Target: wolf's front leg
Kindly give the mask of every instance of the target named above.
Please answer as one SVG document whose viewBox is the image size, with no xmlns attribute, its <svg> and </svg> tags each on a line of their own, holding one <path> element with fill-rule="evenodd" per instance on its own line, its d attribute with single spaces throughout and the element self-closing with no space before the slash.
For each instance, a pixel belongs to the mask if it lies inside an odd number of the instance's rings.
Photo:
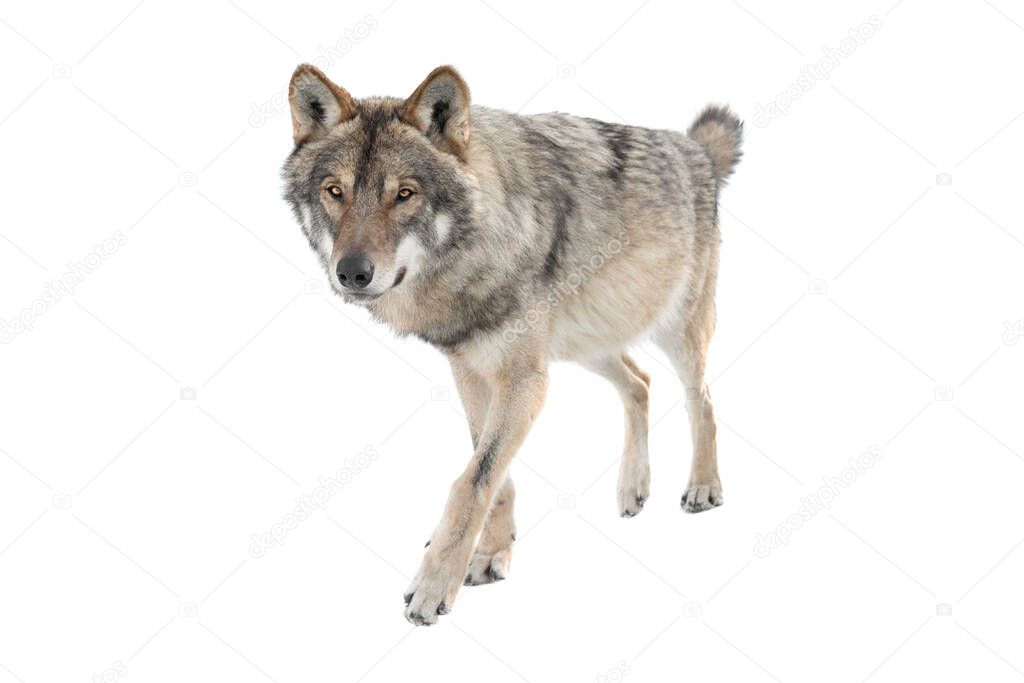
<svg viewBox="0 0 1024 683">
<path fill-rule="evenodd" d="M 506 475 L 505 479 L 494 498 L 479 540 L 472 555 L 464 584 L 470 586 L 480 585 L 503 580 L 507 578 L 511 561 L 512 547 L 516 537 L 516 529 L 513 509 L 515 494 L 515 489 L 510 476 Z"/>
<path fill-rule="evenodd" d="M 485 424 L 472 458 L 463 474 L 453 483 L 443 516 L 431 539 L 420 568 L 406 593 L 406 618 L 415 625 L 436 624 L 437 616 L 448 612 L 467 574 L 473 552 L 499 491 L 505 485 L 508 465 L 524 439 L 543 402 L 547 385 L 546 367 L 535 359 L 524 363 L 521 358 L 514 366 L 503 367 L 486 378 L 492 389 Z"/>
<path fill-rule="evenodd" d="M 515 489 L 510 476 L 506 475 L 503 483 L 496 493 L 479 540 L 472 556 L 464 585 L 479 585 L 507 579 L 511 558 L 511 549 L 516 533 L 513 510 Z M 490 397 L 490 388 L 482 374 L 457 362 L 452 366 L 453 374 L 466 414 L 474 449 L 478 443 L 484 429 Z"/>
</svg>

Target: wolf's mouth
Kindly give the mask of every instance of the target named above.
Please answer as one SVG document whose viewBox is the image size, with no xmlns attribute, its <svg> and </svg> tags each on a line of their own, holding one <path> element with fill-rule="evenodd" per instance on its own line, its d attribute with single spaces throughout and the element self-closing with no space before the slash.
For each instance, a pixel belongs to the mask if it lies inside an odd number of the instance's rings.
<svg viewBox="0 0 1024 683">
<path fill-rule="evenodd" d="M 382 295 L 379 294 L 347 290 L 343 293 L 345 297 L 354 302 L 368 302 L 378 298 Z"/>
<path fill-rule="evenodd" d="M 396 277 L 391 287 L 396 287 L 403 281 L 407 271 L 405 267 L 402 267 L 398 272 Z"/>
</svg>

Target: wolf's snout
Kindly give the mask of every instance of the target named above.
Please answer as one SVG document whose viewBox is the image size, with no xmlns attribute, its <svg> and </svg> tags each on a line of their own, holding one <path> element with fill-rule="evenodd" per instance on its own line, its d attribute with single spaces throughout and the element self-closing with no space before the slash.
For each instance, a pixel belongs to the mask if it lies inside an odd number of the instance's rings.
<svg viewBox="0 0 1024 683">
<path fill-rule="evenodd" d="M 350 288 L 362 289 L 368 286 L 373 278 L 374 270 L 374 264 L 367 258 L 362 256 L 342 257 L 337 266 L 338 279 L 343 287 Z"/>
</svg>

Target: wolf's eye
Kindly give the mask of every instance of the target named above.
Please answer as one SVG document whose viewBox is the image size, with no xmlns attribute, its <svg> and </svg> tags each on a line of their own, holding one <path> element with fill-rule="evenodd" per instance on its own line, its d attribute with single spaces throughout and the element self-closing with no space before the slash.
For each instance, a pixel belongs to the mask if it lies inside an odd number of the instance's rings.
<svg viewBox="0 0 1024 683">
<path fill-rule="evenodd" d="M 403 202 L 411 198 L 415 193 L 415 191 L 408 187 L 401 187 L 396 196 L 396 201 Z"/>
<path fill-rule="evenodd" d="M 335 185 L 331 185 L 327 187 L 328 193 L 334 198 L 339 200 L 343 199 L 344 195 L 343 190 L 339 186 Z"/>
</svg>

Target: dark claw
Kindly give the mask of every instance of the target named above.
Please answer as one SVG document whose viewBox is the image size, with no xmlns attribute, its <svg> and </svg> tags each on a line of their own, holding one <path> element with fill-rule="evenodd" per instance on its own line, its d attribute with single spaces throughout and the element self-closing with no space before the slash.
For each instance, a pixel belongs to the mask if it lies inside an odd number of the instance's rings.
<svg viewBox="0 0 1024 683">
<path fill-rule="evenodd" d="M 424 548 L 426 548 L 430 546 L 431 542 L 432 541 L 428 540 L 425 545 Z"/>
<path fill-rule="evenodd" d="M 439 615 L 446 615 L 449 611 L 445 603 L 441 602 L 436 610 Z"/>
<path fill-rule="evenodd" d="M 408 606 L 411 602 L 413 595 L 414 594 L 410 593 L 404 595 L 404 601 L 406 606 Z"/>
<path fill-rule="evenodd" d="M 473 586 L 484 585 L 504 580 L 506 578 L 499 575 L 490 568 L 488 568 L 483 577 L 479 580 L 474 580 L 471 574 L 467 575 L 463 583 L 464 586 Z"/>
</svg>

